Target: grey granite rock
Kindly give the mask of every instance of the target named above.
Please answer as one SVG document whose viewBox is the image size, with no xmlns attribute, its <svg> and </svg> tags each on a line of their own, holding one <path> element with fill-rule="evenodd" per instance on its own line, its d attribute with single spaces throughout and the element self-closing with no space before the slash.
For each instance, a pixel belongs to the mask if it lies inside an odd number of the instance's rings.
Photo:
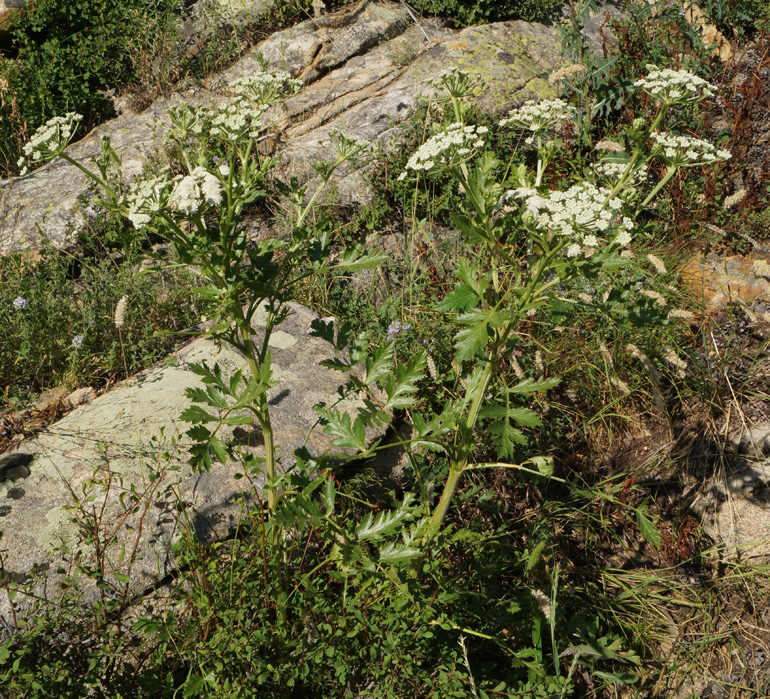
<svg viewBox="0 0 770 699">
<path fill-rule="evenodd" d="M 245 471 L 239 463 L 215 464 L 208 473 L 195 473 L 187 462 L 188 424 L 180 421 L 181 411 L 191 403 L 184 395 L 185 388 L 200 385 L 198 377 L 186 365 L 190 362 L 218 363 L 227 375 L 245 363 L 241 354 L 201 337 L 176 353 L 174 364 L 152 367 L 78 408 L 34 438 L 19 444 L 14 452 L 0 456 L 0 527 L 3 545 L 2 567 L 5 574 L 21 581 L 34 567 L 49 571 L 48 585 L 57 577 L 54 571 L 65 564 L 60 552 L 61 545 L 93 562 L 93 546 L 87 543 L 88 512 L 99 520 L 101 535 L 108 544 L 108 581 L 115 581 L 114 573 L 131 573 L 131 593 L 140 593 L 176 568 L 172 545 L 181 534 L 180 523 L 186 522 L 204 543 L 224 538 L 236 527 L 243 506 L 257 498 L 265 480 L 261 474 L 236 475 Z M 270 341 L 276 386 L 271 395 L 271 412 L 281 469 L 294 464 L 294 450 L 304 445 L 316 456 L 330 449 L 329 441 L 319 428 L 313 406 L 320 402 L 337 403 L 342 374 L 320 366 L 319 361 L 335 356 L 331 345 L 308 334 L 315 315 L 304 307 L 290 303 L 291 314 L 273 334 Z M 236 440 L 259 457 L 265 453 L 258 426 L 246 425 L 220 433 L 224 438 Z M 353 411 L 356 404 L 345 400 L 337 407 Z M 6 613 L 7 600 L 0 598 L 0 614 Z M 255 335 L 260 336 L 262 320 L 255 320 Z M 71 507 L 79 501 L 83 509 Z"/>
</svg>

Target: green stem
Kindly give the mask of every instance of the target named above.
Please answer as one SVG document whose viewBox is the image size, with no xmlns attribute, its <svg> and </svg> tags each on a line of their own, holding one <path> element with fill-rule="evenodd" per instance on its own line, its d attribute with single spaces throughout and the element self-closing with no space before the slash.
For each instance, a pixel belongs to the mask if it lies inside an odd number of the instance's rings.
<svg viewBox="0 0 770 699">
<path fill-rule="evenodd" d="M 640 206 L 640 209 L 644 209 L 647 205 L 650 202 L 672 177 L 678 169 L 676 166 L 669 166 L 665 175 L 651 192 Z"/>
<path fill-rule="evenodd" d="M 439 530 L 448 510 L 461 476 L 468 464 L 470 453 L 472 449 L 472 432 L 475 427 L 483 401 L 486 395 L 494 373 L 494 362 L 497 352 L 497 347 L 495 347 L 488 362 L 483 371 L 481 380 L 478 386 L 469 412 L 460 428 L 459 433 L 462 443 L 461 447 L 456 457 L 450 459 L 450 470 L 440 500 L 432 514 L 426 539 L 432 538 Z"/>
<path fill-rule="evenodd" d="M 63 159 L 76 167 L 83 172 L 86 176 L 94 181 L 107 191 L 113 201 L 117 201 L 118 197 L 115 191 L 108 183 L 70 156 L 63 152 L 58 155 Z"/>
</svg>

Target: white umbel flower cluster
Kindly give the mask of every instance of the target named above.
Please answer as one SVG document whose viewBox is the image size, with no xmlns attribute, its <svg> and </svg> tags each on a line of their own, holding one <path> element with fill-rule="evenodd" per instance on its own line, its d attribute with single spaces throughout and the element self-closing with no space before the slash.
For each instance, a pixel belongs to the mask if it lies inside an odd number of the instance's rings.
<svg viewBox="0 0 770 699">
<path fill-rule="evenodd" d="M 428 171 L 438 167 L 446 167 L 458 164 L 466 160 L 486 144 L 482 137 L 487 133 L 488 129 L 482 126 L 465 126 L 461 123 L 457 122 L 449 125 L 446 129 L 435 135 L 419 148 L 410 158 L 405 167 L 409 169 L 417 171 L 421 170 Z M 406 175 L 405 171 L 398 179 L 403 180 Z"/>
<path fill-rule="evenodd" d="M 693 137 L 668 133 L 653 133 L 652 138 L 662 151 L 662 156 L 673 164 L 682 167 L 709 164 L 728 160 L 732 155 L 729 151 L 716 148 L 712 143 Z"/>
<path fill-rule="evenodd" d="M 209 108 L 208 116 L 210 121 L 209 135 L 223 139 L 235 141 L 247 132 L 251 138 L 256 138 L 262 130 L 262 118 L 269 107 L 263 105 L 253 106 L 244 97 L 239 97 L 228 104 Z"/>
<path fill-rule="evenodd" d="M 628 167 L 628 163 L 606 161 L 608 162 L 599 163 L 594 169 L 599 176 L 610 182 L 615 183 L 621 179 Z M 633 173 L 626 182 L 627 185 L 638 184 L 644 181 L 647 177 L 648 169 L 647 165 L 641 165 L 634 170 Z"/>
<path fill-rule="evenodd" d="M 621 246 L 629 243 L 631 239 L 630 232 L 633 226 L 632 220 L 619 214 L 622 203 L 618 198 L 608 199 L 611 190 L 586 182 L 570 187 L 566 192 L 556 191 L 550 192 L 547 198 L 536 193 L 521 192 L 526 197 L 525 205 L 534 218 L 536 227 L 576 240 L 567 249 L 567 256 L 574 257 L 584 252 L 584 248 L 596 248 L 599 244 L 598 235 L 608 238 L 613 235 L 613 242 Z"/>
<path fill-rule="evenodd" d="M 646 77 L 635 82 L 635 87 L 640 87 L 655 100 L 666 104 L 690 102 L 696 102 L 716 94 L 716 89 L 711 83 L 687 71 L 677 71 L 669 69 L 661 69 L 654 65 L 648 64 L 647 69 L 648 73 Z"/>
<path fill-rule="evenodd" d="M 17 164 L 21 169 L 21 175 L 26 174 L 29 165 L 38 162 L 45 162 L 59 155 L 73 137 L 78 124 L 82 119 L 82 115 L 73 112 L 69 112 L 63 116 L 55 117 L 49 120 L 35 132 L 29 142 L 23 146 L 23 156 L 19 159 Z"/>
<path fill-rule="evenodd" d="M 220 180 L 214 175 L 201 167 L 197 167 L 191 174 L 178 180 L 168 199 L 169 207 L 185 215 L 191 215 L 197 213 L 204 205 L 215 206 L 222 202 L 222 190 Z"/>
<path fill-rule="evenodd" d="M 510 125 L 518 129 L 527 130 L 535 133 L 547 130 L 559 124 L 572 120 L 575 114 L 574 110 L 563 100 L 557 99 L 546 101 L 531 101 L 526 103 L 518 109 L 509 112 L 508 118 L 501 120 L 499 126 L 506 126 Z"/>
<path fill-rule="evenodd" d="M 160 211 L 168 198 L 169 181 L 164 177 L 158 177 L 134 183 L 126 199 L 126 203 L 128 207 L 128 217 L 135 228 L 139 229 L 151 222 L 152 215 Z"/>
<path fill-rule="evenodd" d="M 239 95 L 259 105 L 268 105 L 280 98 L 298 92 L 302 86 L 301 81 L 291 77 L 287 72 L 278 71 L 274 73 L 258 72 L 246 77 L 240 78 L 230 83 L 231 89 Z"/>
</svg>

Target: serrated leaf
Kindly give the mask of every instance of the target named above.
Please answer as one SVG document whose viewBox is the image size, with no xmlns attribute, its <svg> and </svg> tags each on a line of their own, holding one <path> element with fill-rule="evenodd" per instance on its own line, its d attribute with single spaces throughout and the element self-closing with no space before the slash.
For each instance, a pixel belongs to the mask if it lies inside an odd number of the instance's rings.
<svg viewBox="0 0 770 699">
<path fill-rule="evenodd" d="M 561 382 L 561 379 L 557 378 L 551 378 L 539 380 L 535 380 L 531 378 L 528 378 L 523 380 L 513 387 L 508 389 L 508 393 L 523 394 L 529 394 L 537 392 L 544 392 L 553 388 Z"/>
<path fill-rule="evenodd" d="M 515 428 L 507 421 L 503 419 L 492 422 L 487 428 L 491 438 L 497 449 L 499 455 L 505 457 L 509 457 L 513 455 L 516 444 L 526 444 L 527 440 L 523 433 L 519 430 Z"/>
<path fill-rule="evenodd" d="M 321 416 L 322 420 L 324 433 L 332 437 L 331 444 L 334 446 L 351 448 L 361 451 L 366 450 L 366 442 L 365 425 L 359 418 L 353 423 L 349 414 L 320 406 L 314 406 L 314 410 Z"/>
<path fill-rule="evenodd" d="M 210 386 L 206 389 L 207 399 L 207 404 L 216 407 L 226 410 L 228 407 L 224 391 L 219 386 Z"/>
<path fill-rule="evenodd" d="M 404 408 L 414 405 L 416 401 L 415 395 L 418 388 L 417 384 L 423 377 L 423 373 L 426 366 L 425 352 L 419 352 L 418 355 L 409 360 L 406 364 L 400 363 L 396 368 L 395 375 L 390 373 L 385 384 L 385 389 L 387 400 L 384 406 L 385 412 Z"/>
<path fill-rule="evenodd" d="M 208 397 L 205 389 L 198 387 L 188 387 L 185 391 L 185 396 L 194 402 L 199 403 L 207 403 L 207 399 Z"/>
<path fill-rule="evenodd" d="M 223 464 L 227 463 L 230 457 L 230 450 L 226 443 L 221 438 L 213 437 L 209 441 L 209 446 L 219 462 Z"/>
<path fill-rule="evenodd" d="M 324 367 L 342 372 L 349 372 L 353 367 L 353 365 L 340 359 L 332 358 L 334 359 L 322 360 L 319 364 Z"/>
<path fill-rule="evenodd" d="M 386 542 L 379 550 L 379 562 L 392 565 L 407 563 L 422 555 L 422 551 L 415 547 L 395 542 Z"/>
<path fill-rule="evenodd" d="M 191 428 L 186 431 L 186 434 L 191 437 L 194 441 L 198 442 L 202 442 L 207 441 L 211 434 L 211 433 L 207 428 L 202 425 L 197 425 Z"/>
<path fill-rule="evenodd" d="M 454 346 L 456 350 L 455 355 L 455 359 L 458 363 L 472 359 L 483 352 L 487 345 L 489 338 L 488 326 L 486 321 L 483 317 L 479 317 L 475 324 L 463 329 L 456 334 Z"/>
<path fill-rule="evenodd" d="M 460 258 L 457 262 L 455 272 L 459 279 L 470 287 L 480 299 L 483 297 L 488 288 L 490 280 L 489 274 L 482 273 L 478 265 L 465 258 Z"/>
<path fill-rule="evenodd" d="M 447 295 L 444 300 L 439 303 L 435 306 L 437 310 L 444 312 L 460 311 L 464 312 L 476 307 L 482 300 L 470 284 L 463 282 L 457 285 L 454 290 Z"/>
<path fill-rule="evenodd" d="M 394 353 L 394 342 L 388 342 L 384 344 L 374 348 L 365 363 L 365 375 L 363 380 L 365 384 L 370 385 L 386 378 L 390 373 L 392 369 Z"/>
<path fill-rule="evenodd" d="M 385 253 L 374 250 L 370 250 L 362 255 L 360 248 L 362 245 L 353 248 L 349 248 L 345 254 L 341 262 L 333 266 L 333 271 L 355 272 L 380 266 L 388 261 L 388 257 Z"/>
<path fill-rule="evenodd" d="M 412 496 L 408 495 L 398 509 L 382 512 L 375 516 L 371 513 L 367 514 L 362 521 L 356 528 L 355 535 L 358 541 L 377 540 L 394 533 L 402 527 L 404 523 L 413 519 L 414 514 L 411 508 Z"/>
<path fill-rule="evenodd" d="M 181 413 L 180 418 L 183 421 L 193 423 L 193 424 L 206 423 L 219 420 L 220 419 L 208 413 L 199 406 L 195 405 L 196 406 L 190 406 Z"/>
</svg>

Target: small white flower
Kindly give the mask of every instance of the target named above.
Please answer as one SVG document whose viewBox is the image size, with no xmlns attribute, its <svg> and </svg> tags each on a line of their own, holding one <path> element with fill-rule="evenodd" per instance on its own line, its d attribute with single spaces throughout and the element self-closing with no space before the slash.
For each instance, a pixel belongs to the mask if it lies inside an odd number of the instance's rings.
<svg viewBox="0 0 770 699">
<path fill-rule="evenodd" d="M 28 301 L 24 298 L 20 296 L 17 296 L 12 303 L 14 307 L 18 310 L 23 310 L 27 309 L 29 305 Z"/>
<path fill-rule="evenodd" d="M 75 349 L 77 349 L 81 347 L 83 343 L 84 339 L 83 335 L 78 335 L 74 336 L 71 343 L 71 347 Z"/>
</svg>

